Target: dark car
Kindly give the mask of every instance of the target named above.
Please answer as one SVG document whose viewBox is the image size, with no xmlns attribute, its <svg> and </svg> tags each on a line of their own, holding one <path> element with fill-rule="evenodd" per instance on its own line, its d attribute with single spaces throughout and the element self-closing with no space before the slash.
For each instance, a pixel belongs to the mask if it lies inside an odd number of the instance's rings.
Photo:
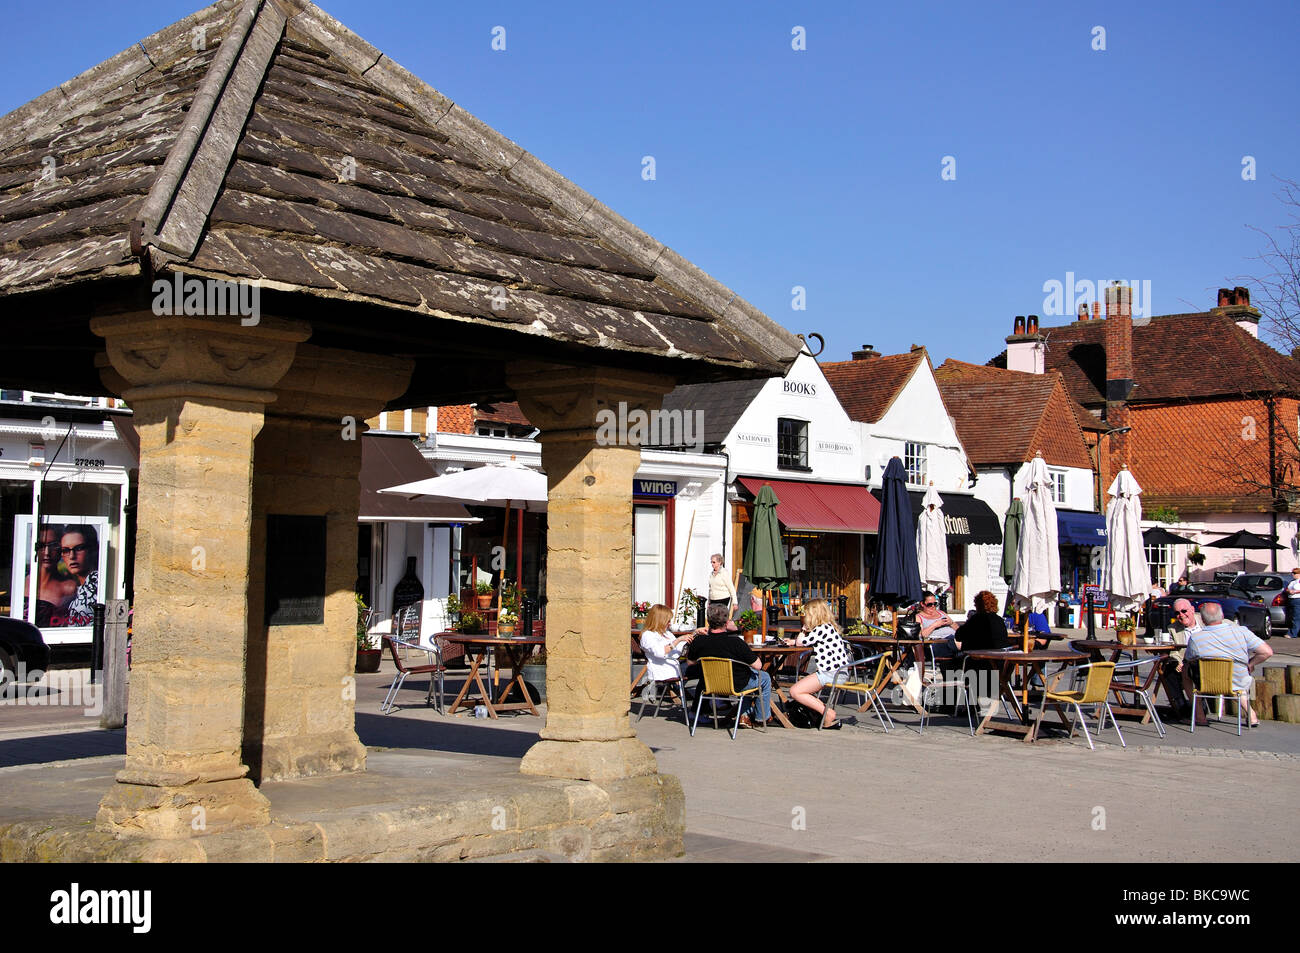
<svg viewBox="0 0 1300 953">
<path fill-rule="evenodd" d="M 1204 582 L 1190 584 L 1169 595 L 1156 600 L 1158 605 L 1167 607 L 1172 619 L 1173 603 L 1180 599 L 1187 599 L 1198 611 L 1205 602 L 1217 602 L 1222 608 L 1225 619 L 1234 621 L 1250 630 L 1258 637 L 1264 639 L 1271 638 L 1273 626 L 1269 609 L 1262 601 L 1236 585 L 1219 582 Z"/>
<path fill-rule="evenodd" d="M 1280 573 L 1265 573 L 1243 574 L 1234 579 L 1232 584 L 1247 591 L 1253 597 L 1261 599 L 1270 610 L 1271 623 L 1274 630 L 1288 628 L 1285 587 L 1290 580 L 1289 572 L 1285 577 Z"/>
<path fill-rule="evenodd" d="M 9 683 L 21 674 L 24 681 L 30 680 L 33 674 L 38 678 L 48 668 L 50 653 L 38 628 L 22 620 L 0 616 L 0 683 Z"/>
</svg>

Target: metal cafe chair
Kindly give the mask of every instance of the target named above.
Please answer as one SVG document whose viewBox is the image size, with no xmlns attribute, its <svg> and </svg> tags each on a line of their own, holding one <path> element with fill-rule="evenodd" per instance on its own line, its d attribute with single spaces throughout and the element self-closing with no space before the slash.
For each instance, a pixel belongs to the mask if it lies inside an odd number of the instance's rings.
<svg viewBox="0 0 1300 953">
<path fill-rule="evenodd" d="M 1194 734 L 1196 723 L 1198 698 L 1217 698 L 1220 702 L 1218 720 L 1222 720 L 1222 700 L 1227 699 L 1237 702 L 1237 734 L 1242 735 L 1242 721 L 1243 709 L 1249 705 L 1249 692 L 1236 689 L 1233 683 L 1233 660 L 1224 658 L 1201 658 L 1196 660 L 1199 670 L 1199 686 L 1193 690 L 1192 705 L 1191 730 Z M 1247 727 L 1251 727 L 1247 718 Z"/>
<path fill-rule="evenodd" d="M 759 692 L 759 686 L 755 686 L 737 691 L 734 685 L 733 659 L 705 657 L 698 659 L 701 669 L 701 682 L 694 719 L 690 727 L 690 736 L 694 736 L 703 702 L 706 697 L 710 698 L 714 727 L 718 726 L 717 709 L 717 699 L 735 700 L 737 704 L 735 723 L 730 731 L 731 739 L 735 740 L 743 707 L 744 697 Z"/>
<path fill-rule="evenodd" d="M 1068 738 L 1073 736 L 1077 723 L 1082 724 L 1090 749 L 1096 750 L 1082 710 L 1083 705 L 1094 705 L 1098 711 L 1098 731 L 1103 730 L 1108 715 L 1122 746 L 1127 746 L 1108 701 L 1108 697 L 1116 663 L 1106 662 L 1096 662 L 1076 667 L 1089 672 L 1083 690 L 1056 691 L 1045 685 L 1034 730 L 1036 735 L 1048 703 L 1067 703 L 1073 708 Z"/>
<path fill-rule="evenodd" d="M 1111 688 L 1112 693 L 1125 693 L 1132 694 L 1144 704 L 1157 730 L 1159 737 L 1163 739 L 1167 734 L 1151 697 L 1156 683 L 1152 684 L 1151 691 L 1144 689 L 1141 684 L 1116 678 L 1112 683 Z M 1159 660 L 1155 656 L 1116 663 L 1115 670 L 1116 674 L 1124 673 L 1135 677 L 1140 668 L 1147 665 L 1156 666 Z"/>
<path fill-rule="evenodd" d="M 426 702 L 433 702 L 435 684 L 437 689 L 435 706 L 439 713 L 443 713 L 444 690 L 444 668 L 438 656 L 437 649 L 411 644 L 389 636 L 384 636 L 383 641 L 388 648 L 396 669 L 393 681 L 380 708 L 381 713 L 388 714 L 396 708 L 395 701 L 397 695 L 408 676 L 414 674 L 428 674 L 431 680 L 429 691 L 426 697 Z M 404 648 L 427 652 L 432 660 L 429 664 L 410 666 L 406 665 L 396 648 L 399 644 Z"/>
<path fill-rule="evenodd" d="M 890 731 L 893 726 L 892 719 L 879 695 L 890 676 L 890 652 L 881 652 L 853 662 L 837 671 L 833 680 L 827 707 L 834 709 L 839 695 L 846 691 L 858 693 L 860 697 L 864 696 L 870 703 L 885 731 Z M 868 673 L 873 664 L 875 673 L 854 675 L 859 672 Z"/>
</svg>

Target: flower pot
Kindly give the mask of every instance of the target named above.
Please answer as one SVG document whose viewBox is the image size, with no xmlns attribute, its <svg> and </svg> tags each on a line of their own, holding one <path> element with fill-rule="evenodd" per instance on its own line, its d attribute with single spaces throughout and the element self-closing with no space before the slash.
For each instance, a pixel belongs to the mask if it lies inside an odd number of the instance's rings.
<svg viewBox="0 0 1300 953">
<path fill-rule="evenodd" d="M 644 631 L 646 621 L 646 617 L 642 616 L 635 616 L 633 619 L 633 629 L 638 632 Z"/>
<path fill-rule="evenodd" d="M 379 649 L 357 649 L 354 672 L 360 674 L 375 673 L 379 671 L 383 651 Z"/>
<path fill-rule="evenodd" d="M 763 641 L 758 630 L 747 630 L 743 632 L 743 637 L 745 641 L 752 645 L 761 645 Z"/>
<path fill-rule="evenodd" d="M 497 628 L 497 635 L 500 637 L 514 637 L 517 627 L 517 623 L 498 623 Z"/>
<path fill-rule="evenodd" d="M 489 594 L 476 595 L 476 604 L 478 609 L 490 609 L 493 596 L 490 592 Z"/>
<path fill-rule="evenodd" d="M 1118 639 L 1121 644 L 1130 645 L 1136 644 L 1136 629 L 1122 629 L 1117 631 Z"/>
<path fill-rule="evenodd" d="M 536 689 L 540 701 L 546 701 L 546 664 L 531 664 L 525 663 L 521 668 L 521 673 L 526 683 Z"/>
</svg>

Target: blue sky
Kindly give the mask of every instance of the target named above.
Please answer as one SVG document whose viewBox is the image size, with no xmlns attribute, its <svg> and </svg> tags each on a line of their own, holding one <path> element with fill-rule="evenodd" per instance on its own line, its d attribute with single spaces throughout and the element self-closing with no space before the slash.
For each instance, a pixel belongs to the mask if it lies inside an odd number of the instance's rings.
<svg viewBox="0 0 1300 953">
<path fill-rule="evenodd" d="M 1216 288 L 1257 272 L 1262 239 L 1245 226 L 1275 227 L 1286 221 L 1274 177 L 1300 179 L 1300 69 L 1294 62 L 1300 3 L 1118 3 L 675 3 L 453 3 L 328 0 L 322 7 L 426 81 L 796 332 L 820 332 L 828 341 L 823 359 L 843 359 L 862 342 L 888 353 L 925 343 L 936 364 L 949 357 L 982 363 L 1002 348 L 1015 314 L 1044 313 L 1044 282 L 1067 278 L 1149 280 L 1155 314 L 1212 307 Z M 197 3 L 66 0 L 58 5 L 8 3 L 0 46 L 0 113 L 8 111 L 199 7 Z M 806 288 L 806 311 L 792 309 L 794 286 Z M 1256 180 L 1242 180 L 1244 156 L 1255 157 Z M 505 51 L 491 49 L 495 26 L 505 27 Z M 791 49 L 794 27 L 805 29 L 806 50 Z M 941 178 L 944 156 L 955 158 L 956 179 Z M 654 180 L 642 178 L 645 156 L 654 157 Z M 1093 50 L 1098 26 L 1105 28 L 1105 50 Z"/>
</svg>

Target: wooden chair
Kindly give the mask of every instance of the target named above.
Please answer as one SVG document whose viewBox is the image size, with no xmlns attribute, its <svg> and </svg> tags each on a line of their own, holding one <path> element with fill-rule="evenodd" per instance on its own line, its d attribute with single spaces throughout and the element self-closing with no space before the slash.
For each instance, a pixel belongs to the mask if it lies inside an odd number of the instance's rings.
<svg viewBox="0 0 1300 953">
<path fill-rule="evenodd" d="M 1082 710 L 1082 705 L 1093 705 L 1099 708 L 1098 732 L 1104 729 L 1108 715 L 1124 748 L 1126 744 L 1110 706 L 1108 698 L 1116 664 L 1109 662 L 1097 662 L 1076 667 L 1076 671 L 1088 670 L 1084 689 L 1059 692 L 1044 685 L 1042 700 L 1034 729 L 1036 736 L 1048 703 L 1072 705 L 1073 710 L 1068 737 L 1072 737 L 1077 724 L 1082 724 L 1091 750 L 1095 750 Z M 1064 673 L 1060 673 L 1053 681 L 1054 685 Z"/>
<path fill-rule="evenodd" d="M 718 726 L 717 709 L 718 698 L 737 701 L 737 708 L 735 722 L 730 732 L 733 742 L 737 734 L 745 697 L 758 692 L 760 687 L 756 686 L 737 691 L 734 686 L 734 664 L 740 664 L 731 659 L 712 657 L 705 657 L 697 660 L 701 667 L 701 684 L 694 719 L 690 727 L 690 736 L 694 736 L 703 702 L 706 697 L 710 698 L 714 725 Z"/>
<path fill-rule="evenodd" d="M 1249 692 L 1236 689 L 1233 683 L 1233 660 L 1224 658 L 1201 658 L 1196 660 L 1199 670 L 1199 686 L 1193 691 L 1191 729 L 1194 734 L 1197 712 L 1197 698 L 1214 698 L 1235 701 L 1237 705 L 1237 734 L 1242 735 L 1242 719 L 1243 709 L 1249 705 Z M 1220 704 L 1219 718 L 1222 719 L 1222 709 Z M 1248 717 L 1246 727 L 1250 727 Z"/>
<path fill-rule="evenodd" d="M 399 641 L 390 636 L 386 636 L 382 639 L 389 651 L 396 669 L 394 677 L 384 701 L 381 705 L 381 713 L 389 714 L 395 709 L 395 697 L 408 676 L 412 674 L 429 674 L 431 681 L 426 703 L 434 698 L 434 685 L 437 684 L 436 707 L 439 713 L 443 713 L 444 689 L 444 666 L 437 660 L 437 650 L 402 642 L 403 647 L 428 652 L 435 661 L 425 665 L 407 666 L 398 653 L 397 646 Z"/>
</svg>

